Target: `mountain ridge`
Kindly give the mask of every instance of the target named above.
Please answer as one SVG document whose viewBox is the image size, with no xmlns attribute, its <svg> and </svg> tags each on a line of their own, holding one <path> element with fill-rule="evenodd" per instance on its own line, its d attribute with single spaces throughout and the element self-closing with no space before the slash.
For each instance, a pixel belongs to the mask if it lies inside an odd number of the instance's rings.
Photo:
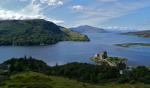
<svg viewBox="0 0 150 88">
<path fill-rule="evenodd" d="M 70 34 L 61 30 L 60 26 L 57 25 L 52 22 L 44 20 L 45 19 L 29 19 L 27 20 L 0 20 L 0 45 L 11 45 L 20 46 L 41 45 L 45 45 L 54 44 L 60 41 L 73 41 L 75 40 L 71 37 L 74 35 L 67 36 Z M 77 33 L 79 34 L 78 37 L 76 37 L 75 41 L 87 41 L 89 40 L 87 36 Z M 81 38 L 83 39 L 80 39 Z"/>
<path fill-rule="evenodd" d="M 83 33 L 103 33 L 108 32 L 104 29 L 100 28 L 87 25 L 81 25 L 81 26 L 70 28 L 71 30 L 76 32 Z"/>
</svg>

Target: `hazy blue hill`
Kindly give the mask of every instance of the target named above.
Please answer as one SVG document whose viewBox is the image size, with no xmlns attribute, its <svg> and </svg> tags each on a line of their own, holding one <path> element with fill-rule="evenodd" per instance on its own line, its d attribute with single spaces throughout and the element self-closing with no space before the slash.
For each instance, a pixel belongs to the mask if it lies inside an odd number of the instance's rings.
<svg viewBox="0 0 150 88">
<path fill-rule="evenodd" d="M 34 19 L 30 20 L 1 20 L 0 23 L 0 45 L 32 45 L 43 45 L 52 44 L 56 43 L 60 41 L 66 41 L 71 40 L 75 41 L 70 37 L 72 36 L 68 36 L 68 33 L 63 32 L 65 31 L 60 30 L 60 26 L 58 26 L 55 24 L 51 22 L 41 19 Z M 87 39 L 87 37 L 86 37 L 81 41 L 86 41 Z M 75 39 L 80 41 L 82 39 Z"/>
<path fill-rule="evenodd" d="M 144 31 L 131 32 L 125 33 L 123 34 L 131 35 L 135 35 L 143 37 L 150 37 L 150 30 L 146 30 Z"/>
<path fill-rule="evenodd" d="M 70 29 L 76 32 L 83 33 L 100 33 L 107 32 L 107 31 L 101 28 L 94 27 L 87 25 L 82 25 L 84 26 L 74 27 L 76 28 L 72 28 Z"/>
</svg>

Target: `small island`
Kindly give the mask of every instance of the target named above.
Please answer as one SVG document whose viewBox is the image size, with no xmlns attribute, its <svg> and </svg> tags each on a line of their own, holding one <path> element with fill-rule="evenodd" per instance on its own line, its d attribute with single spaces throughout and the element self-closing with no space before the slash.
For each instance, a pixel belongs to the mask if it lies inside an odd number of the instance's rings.
<svg viewBox="0 0 150 88">
<path fill-rule="evenodd" d="M 117 46 L 124 47 L 128 48 L 134 46 L 150 46 L 150 43 L 125 43 L 121 44 L 114 44 Z"/>
<path fill-rule="evenodd" d="M 150 30 L 147 30 L 143 31 L 132 32 L 122 33 L 125 35 L 133 35 L 141 37 L 150 38 Z"/>
</svg>

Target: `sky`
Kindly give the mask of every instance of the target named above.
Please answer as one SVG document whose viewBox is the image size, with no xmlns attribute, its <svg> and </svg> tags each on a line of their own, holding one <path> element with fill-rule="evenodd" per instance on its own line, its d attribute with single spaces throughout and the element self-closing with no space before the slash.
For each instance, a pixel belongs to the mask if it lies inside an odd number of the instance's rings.
<svg viewBox="0 0 150 88">
<path fill-rule="evenodd" d="M 102 28 L 124 30 L 150 30 L 150 0 L 0 0 L 0 20 L 17 19 L 23 20 L 26 19 L 44 19 L 50 21 L 51 21 L 59 25 L 61 25 L 65 27 L 73 27 L 83 25 L 89 25 Z"/>
</svg>

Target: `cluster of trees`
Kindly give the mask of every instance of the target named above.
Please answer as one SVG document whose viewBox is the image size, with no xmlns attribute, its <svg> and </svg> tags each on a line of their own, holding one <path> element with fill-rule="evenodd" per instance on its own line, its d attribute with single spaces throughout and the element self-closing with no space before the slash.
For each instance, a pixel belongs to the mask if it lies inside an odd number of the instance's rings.
<svg viewBox="0 0 150 88">
<path fill-rule="evenodd" d="M 22 58 L 13 58 L 4 62 L 5 63 L 1 63 L 4 65 L 8 65 L 9 66 L 8 70 L 9 68 L 9 73 L 12 74 L 14 74 L 20 72 L 28 71 L 41 72 L 46 72 L 49 68 L 49 67 L 46 63 L 41 60 L 38 60 L 31 57 L 26 57 L 26 56 Z"/>
<path fill-rule="evenodd" d="M 81 40 L 83 41 L 88 39 L 87 37 L 83 35 L 78 33 L 72 34 L 71 35 L 71 30 L 69 33 L 61 30 L 61 27 L 51 22 L 40 19 L 34 19 L 32 20 L 1 20 L 0 23 L 0 45 L 15 45 L 20 46 L 27 45 L 25 46 L 34 45 L 44 45 L 57 43 L 57 42 L 65 40 Z M 74 39 L 71 37 L 75 36 L 76 38 Z M 76 34 L 78 35 L 75 35 Z"/>
<path fill-rule="evenodd" d="M 150 83 L 150 69 L 147 67 L 141 66 L 129 69 L 124 70 L 124 74 L 120 74 L 119 72 L 120 68 L 116 67 L 112 67 L 107 65 L 95 65 L 91 64 L 74 62 L 75 63 L 70 63 L 63 65 L 49 66 L 44 62 L 40 60 L 35 59 L 31 57 L 26 57 L 22 58 L 13 58 L 1 64 L 6 65 L 10 66 L 9 67 L 9 75 L 22 72 L 30 71 L 43 73 L 48 75 L 61 76 L 66 77 L 71 79 L 75 79 L 84 82 L 94 83 L 107 82 L 112 82 L 127 83 L 125 82 L 133 83 L 137 82 Z"/>
<path fill-rule="evenodd" d="M 137 67 L 130 69 L 132 70 L 128 70 L 124 73 L 126 74 L 121 75 L 118 81 L 120 83 L 128 83 L 126 82 L 130 83 L 134 83 L 139 82 L 150 84 L 150 69 L 148 67 L 142 66 L 137 66 Z"/>
<path fill-rule="evenodd" d="M 44 45 L 57 43 L 57 42 L 62 40 L 56 37 L 51 37 L 45 34 L 43 35 L 39 34 L 39 35 L 34 34 L 36 35 L 33 34 L 32 36 L 21 35 L 15 36 L 11 35 L 13 36 L 5 36 L 7 37 L 3 36 L 0 36 L 0 45 L 10 45 L 19 46 L 23 46 L 38 45 Z"/>
<path fill-rule="evenodd" d="M 117 68 L 113 67 L 111 67 L 103 65 L 99 66 L 101 65 L 96 65 L 84 63 L 80 63 L 74 62 L 75 63 L 70 63 L 63 65 L 57 66 L 57 65 L 51 68 L 50 75 L 54 75 L 66 77 L 73 79 L 74 79 L 85 82 L 96 83 L 108 80 L 115 79 L 119 77 L 119 70 Z"/>
<path fill-rule="evenodd" d="M 4 81 L 2 80 L 6 80 L 8 77 L 8 66 L 3 64 L 0 64 L 0 83 Z"/>
</svg>

